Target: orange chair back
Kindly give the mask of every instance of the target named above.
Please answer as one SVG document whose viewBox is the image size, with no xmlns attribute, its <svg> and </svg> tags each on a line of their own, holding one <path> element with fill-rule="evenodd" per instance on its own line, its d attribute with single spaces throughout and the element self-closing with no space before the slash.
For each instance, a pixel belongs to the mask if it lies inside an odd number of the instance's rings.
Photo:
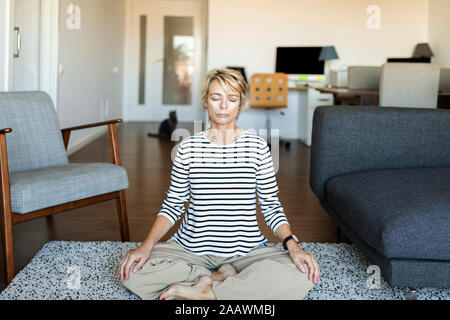
<svg viewBox="0 0 450 320">
<path fill-rule="evenodd" d="M 259 74 L 253 74 L 251 78 L 250 89 L 250 106 L 256 108 L 287 108 L 287 97 L 288 89 L 287 85 L 288 79 L 286 73 L 261 73 Z"/>
</svg>

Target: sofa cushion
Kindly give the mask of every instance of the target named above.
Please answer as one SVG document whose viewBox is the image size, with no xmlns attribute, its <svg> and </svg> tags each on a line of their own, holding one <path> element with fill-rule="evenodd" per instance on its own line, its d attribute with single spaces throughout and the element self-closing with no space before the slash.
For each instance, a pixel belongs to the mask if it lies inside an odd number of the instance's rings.
<svg viewBox="0 0 450 320">
<path fill-rule="evenodd" d="M 430 168 L 383 170 L 360 172 L 335 177 L 329 180 L 326 185 L 326 201 L 354 231 L 361 239 L 388 258 L 404 258 L 450 260 L 450 168 Z"/>
<path fill-rule="evenodd" d="M 23 214 L 37 210 L 106 193 L 127 189 L 129 184 L 126 170 L 122 167 L 109 163 L 75 163 L 62 166 L 58 166 L 10 173 L 10 179 L 11 201 L 12 212 Z"/>
</svg>

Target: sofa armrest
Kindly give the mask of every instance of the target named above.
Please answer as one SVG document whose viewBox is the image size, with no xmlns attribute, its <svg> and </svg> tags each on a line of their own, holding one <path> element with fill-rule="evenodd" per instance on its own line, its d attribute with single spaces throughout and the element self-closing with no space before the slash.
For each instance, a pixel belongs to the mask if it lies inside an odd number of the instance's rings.
<svg viewBox="0 0 450 320">
<path fill-rule="evenodd" d="M 311 155 L 310 184 L 313 191 L 321 201 L 326 200 L 325 185 L 328 180 L 336 176 L 362 171 L 387 169 L 441 167 L 450 166 L 450 110 L 436 109 L 396 108 L 357 106 L 326 106 L 316 108 L 313 120 Z"/>
</svg>

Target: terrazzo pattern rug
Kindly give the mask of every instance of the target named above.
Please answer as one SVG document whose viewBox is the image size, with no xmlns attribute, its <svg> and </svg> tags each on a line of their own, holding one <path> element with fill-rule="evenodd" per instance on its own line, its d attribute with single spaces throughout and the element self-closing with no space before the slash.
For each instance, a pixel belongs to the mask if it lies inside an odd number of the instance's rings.
<svg viewBox="0 0 450 320">
<path fill-rule="evenodd" d="M 141 299 L 122 286 L 117 276 L 118 264 L 129 249 L 137 247 L 140 243 L 132 242 L 125 243 L 119 242 L 87 242 L 53 241 L 45 244 L 28 265 L 19 272 L 8 287 L 0 295 L 0 300 L 60 300 L 64 299 L 83 300 L 138 300 Z M 403 300 L 407 298 L 401 288 L 392 288 L 382 278 L 379 282 L 367 280 L 374 274 L 369 267 L 369 263 L 352 244 L 318 243 L 302 243 L 301 246 L 315 256 L 321 268 L 321 278 L 314 288 L 306 295 L 305 300 Z M 417 300 L 450 300 L 450 288 L 419 288 Z M 278 246 L 281 244 L 272 244 Z"/>
</svg>

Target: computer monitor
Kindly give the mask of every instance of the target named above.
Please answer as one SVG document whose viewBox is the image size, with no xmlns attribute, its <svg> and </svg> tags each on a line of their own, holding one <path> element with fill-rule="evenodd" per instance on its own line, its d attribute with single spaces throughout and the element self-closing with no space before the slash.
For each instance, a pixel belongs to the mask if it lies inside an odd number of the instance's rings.
<svg viewBox="0 0 450 320">
<path fill-rule="evenodd" d="M 324 61 L 320 61 L 319 58 L 322 48 L 323 47 L 277 47 L 276 56 L 276 72 L 282 72 L 287 74 L 300 75 L 324 75 Z"/>
</svg>

